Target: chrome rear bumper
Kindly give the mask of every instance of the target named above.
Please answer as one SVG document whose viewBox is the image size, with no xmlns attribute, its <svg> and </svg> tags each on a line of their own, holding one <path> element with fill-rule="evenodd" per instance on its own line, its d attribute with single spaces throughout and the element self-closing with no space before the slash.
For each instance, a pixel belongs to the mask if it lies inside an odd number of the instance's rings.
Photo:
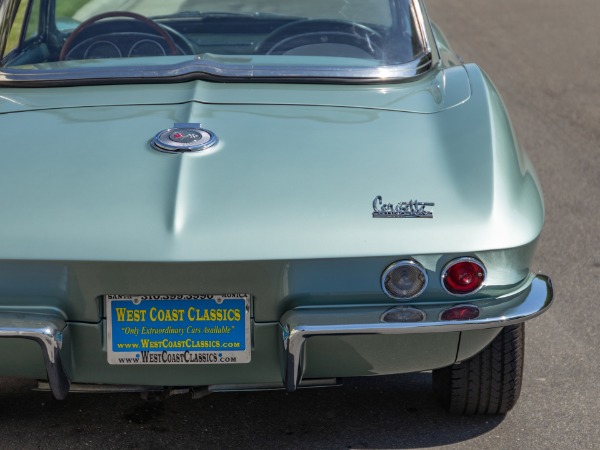
<svg viewBox="0 0 600 450">
<path fill-rule="evenodd" d="M 0 317 L 0 338 L 16 338 L 32 340 L 38 344 L 41 349 L 51 391 L 56 399 L 62 399 L 66 397 L 70 387 L 70 382 L 65 373 L 61 360 L 60 351 L 63 341 L 63 333 L 66 328 L 66 323 L 61 317 L 43 314 L 29 313 L 1 312 Z"/>
<path fill-rule="evenodd" d="M 345 308 L 298 308 L 287 312 L 280 321 L 282 344 L 284 360 L 283 369 L 283 384 L 290 393 L 297 389 L 302 381 L 303 371 L 304 346 L 307 339 L 318 336 L 389 335 L 428 333 L 441 333 L 496 328 L 519 323 L 538 316 L 551 306 L 553 295 L 552 284 L 548 277 L 539 274 L 518 291 L 504 297 L 477 301 L 481 314 L 478 319 L 467 321 L 439 321 L 440 305 L 419 306 L 427 318 L 417 322 L 382 322 L 382 315 L 390 310 L 390 306 L 349 307 Z M 37 343 L 41 349 L 48 379 L 48 386 L 56 399 L 63 399 L 69 391 L 71 384 L 61 361 L 61 351 L 68 329 L 65 319 L 58 315 L 10 312 L 0 312 L 0 338 L 28 339 Z"/>
<path fill-rule="evenodd" d="M 381 320 L 382 314 L 391 309 L 390 307 L 366 307 L 344 308 L 342 315 L 340 308 L 298 308 L 287 312 L 280 321 L 284 352 L 283 382 L 289 392 L 295 391 L 302 379 L 303 371 L 304 346 L 307 339 L 318 336 L 387 335 L 454 332 L 481 329 L 497 328 L 520 323 L 538 316 L 550 307 L 553 297 L 553 291 L 550 277 L 539 275 L 533 278 L 531 283 L 525 286 L 522 291 L 513 292 L 507 297 L 498 299 L 477 301 L 481 314 L 477 319 L 466 321 L 442 321 L 438 319 L 440 310 L 439 304 L 436 308 L 419 307 L 427 317 L 424 321 L 416 322 L 388 323 Z"/>
</svg>

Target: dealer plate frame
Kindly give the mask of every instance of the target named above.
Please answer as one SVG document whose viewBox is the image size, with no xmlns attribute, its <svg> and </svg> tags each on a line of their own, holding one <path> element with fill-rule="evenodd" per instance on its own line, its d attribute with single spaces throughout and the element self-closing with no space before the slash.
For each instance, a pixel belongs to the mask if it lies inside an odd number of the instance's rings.
<svg viewBox="0 0 600 450">
<path fill-rule="evenodd" d="M 108 294 L 104 296 L 106 314 L 106 338 L 107 362 L 112 365 L 176 365 L 199 364 L 230 364 L 249 363 L 251 359 L 251 296 L 247 294 L 187 294 L 165 295 L 124 295 Z"/>
</svg>

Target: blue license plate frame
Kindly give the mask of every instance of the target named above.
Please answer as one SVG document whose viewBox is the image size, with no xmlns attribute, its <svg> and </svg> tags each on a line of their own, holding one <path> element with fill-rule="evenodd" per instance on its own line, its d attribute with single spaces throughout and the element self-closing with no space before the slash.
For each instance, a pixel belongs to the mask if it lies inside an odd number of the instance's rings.
<svg viewBox="0 0 600 450">
<path fill-rule="evenodd" d="M 131 365 L 216 364 L 228 364 L 249 363 L 251 359 L 250 318 L 250 294 L 236 294 L 209 295 L 201 294 L 186 294 L 184 295 L 105 295 L 107 340 L 107 360 L 110 365 Z"/>
</svg>

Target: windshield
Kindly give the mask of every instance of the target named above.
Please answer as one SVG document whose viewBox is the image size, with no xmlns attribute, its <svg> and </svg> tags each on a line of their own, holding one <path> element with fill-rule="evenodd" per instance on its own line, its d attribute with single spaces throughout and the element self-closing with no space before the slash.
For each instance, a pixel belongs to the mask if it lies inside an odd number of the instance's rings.
<svg viewBox="0 0 600 450">
<path fill-rule="evenodd" d="M 348 79 L 371 80 L 413 77 L 426 71 L 432 64 L 422 5 L 417 0 L 94 0 L 4 0 L 0 5 L 0 50 L 2 55 L 0 81 L 17 80 L 115 79 L 177 77 L 239 78 L 245 81 L 264 78 L 281 79 Z"/>
</svg>

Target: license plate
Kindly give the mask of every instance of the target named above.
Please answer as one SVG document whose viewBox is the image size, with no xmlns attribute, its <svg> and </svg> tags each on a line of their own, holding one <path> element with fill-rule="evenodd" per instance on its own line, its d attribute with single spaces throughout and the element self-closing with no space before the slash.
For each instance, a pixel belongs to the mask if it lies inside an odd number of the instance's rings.
<svg viewBox="0 0 600 450">
<path fill-rule="evenodd" d="M 250 296 L 243 294 L 222 295 L 105 295 L 107 322 L 107 356 L 109 364 L 122 365 L 156 364 L 160 365 L 179 364 L 216 364 L 249 363 L 251 357 L 250 324 Z"/>
</svg>

